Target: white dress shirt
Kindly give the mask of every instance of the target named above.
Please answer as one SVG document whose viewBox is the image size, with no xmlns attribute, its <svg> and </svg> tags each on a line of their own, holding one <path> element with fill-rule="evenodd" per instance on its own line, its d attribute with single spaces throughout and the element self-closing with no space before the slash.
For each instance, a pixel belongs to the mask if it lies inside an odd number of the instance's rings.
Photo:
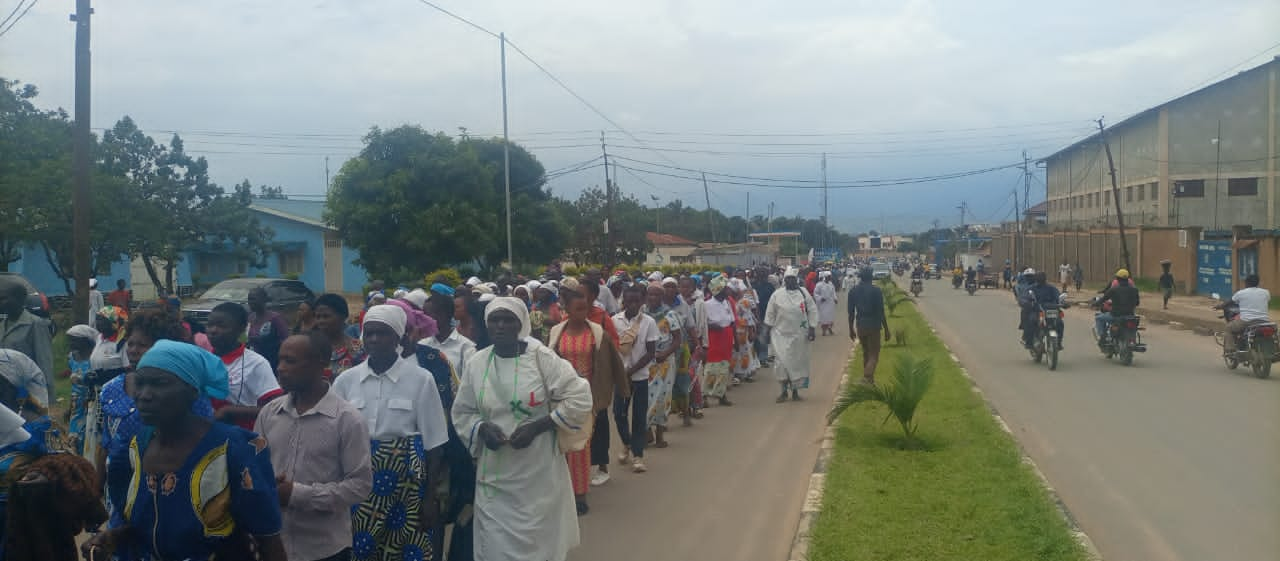
<svg viewBox="0 0 1280 561">
<path fill-rule="evenodd" d="M 424 448 L 428 450 L 441 446 L 448 441 L 447 423 L 436 385 L 431 374 L 417 365 L 415 357 L 400 358 L 384 373 L 375 375 L 368 360 L 342 373 L 333 384 L 333 392 L 359 410 L 369 428 L 370 436 L 373 440 L 388 440 L 414 435 L 421 435 Z"/>
<path fill-rule="evenodd" d="M 456 330 L 452 330 L 450 334 L 443 342 L 436 337 L 428 337 L 421 340 L 417 343 L 437 350 L 446 357 L 453 369 L 455 374 L 460 378 L 469 360 L 476 352 L 476 345 L 468 338 L 462 335 Z"/>
</svg>

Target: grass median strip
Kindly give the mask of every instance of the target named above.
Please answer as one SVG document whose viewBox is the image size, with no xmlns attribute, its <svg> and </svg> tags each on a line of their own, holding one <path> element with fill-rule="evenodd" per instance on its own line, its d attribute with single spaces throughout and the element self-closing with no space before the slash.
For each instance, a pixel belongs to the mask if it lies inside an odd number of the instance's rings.
<svg viewBox="0 0 1280 561">
<path fill-rule="evenodd" d="M 890 380 L 896 361 L 905 354 L 930 361 L 935 369 L 933 383 L 916 413 L 918 449 L 902 449 L 902 432 L 894 421 L 883 424 L 887 410 L 882 405 L 862 404 L 849 409 L 839 420 L 835 453 L 827 473 L 822 511 L 817 520 L 809 552 L 810 561 L 1002 560 L 1081 561 L 1088 559 L 1035 474 L 1022 461 L 1016 442 L 999 428 L 986 407 L 913 304 L 900 306 L 889 324 L 894 331 L 907 329 L 907 346 L 886 345 L 881 352 L 877 381 Z M 861 377 L 860 352 L 851 379 Z"/>
</svg>

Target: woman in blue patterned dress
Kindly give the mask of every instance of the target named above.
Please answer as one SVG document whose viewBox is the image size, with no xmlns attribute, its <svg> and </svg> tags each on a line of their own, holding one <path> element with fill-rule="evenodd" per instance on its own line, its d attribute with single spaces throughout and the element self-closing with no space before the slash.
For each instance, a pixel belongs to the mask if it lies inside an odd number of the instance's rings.
<svg viewBox="0 0 1280 561">
<path fill-rule="evenodd" d="M 192 344 L 167 340 L 157 342 L 142 358 L 132 376 L 137 408 L 145 427 L 129 441 L 128 449 L 112 454 L 107 482 L 111 505 L 125 524 L 94 536 L 81 547 L 87 559 L 110 552 L 123 545 L 150 558 L 194 560 L 233 559 L 284 561 L 285 553 L 280 536 L 281 520 L 276 484 L 264 438 L 237 427 L 211 421 L 192 412 L 192 405 L 198 398 L 226 397 L 228 384 L 224 366 L 216 356 Z"/>
</svg>

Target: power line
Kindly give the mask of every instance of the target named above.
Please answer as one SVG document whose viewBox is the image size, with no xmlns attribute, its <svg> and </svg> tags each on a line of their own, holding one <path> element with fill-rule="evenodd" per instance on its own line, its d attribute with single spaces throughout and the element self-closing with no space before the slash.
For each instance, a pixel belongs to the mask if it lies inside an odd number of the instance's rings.
<svg viewBox="0 0 1280 561">
<path fill-rule="evenodd" d="M 493 32 L 477 24 L 442 7 L 427 0 L 418 0 L 419 2 L 432 8 L 450 17 L 471 27 L 496 39 L 500 38 L 499 34 Z"/>
<path fill-rule="evenodd" d="M 19 0 L 16 6 L 9 13 L 3 20 L 0 20 L 0 27 L 2 27 L 10 21 L 15 15 L 19 10 L 21 10 L 26 0 Z"/>
<path fill-rule="evenodd" d="M 6 34 L 19 22 L 23 19 L 23 18 L 38 1 L 39 0 L 31 0 L 31 1 L 22 12 L 20 12 L 16 18 L 9 22 L 8 26 L 0 30 L 0 37 L 2 37 Z"/>
<path fill-rule="evenodd" d="M 886 181 L 875 183 L 827 185 L 833 189 L 848 189 L 881 187 L 920 184 L 955 179 L 988 173 L 1022 166 L 1022 162 L 1012 164 L 935 176 L 916 178 L 905 180 Z M 793 189 L 822 189 L 822 185 L 802 185 L 768 184 L 739 181 L 723 179 L 719 180 L 706 179 L 706 181 L 719 184 L 766 188 Z M 668 177 L 690 181 L 701 181 L 701 178 L 667 172 L 636 168 L 618 164 L 617 167 L 641 173 Z"/>
</svg>

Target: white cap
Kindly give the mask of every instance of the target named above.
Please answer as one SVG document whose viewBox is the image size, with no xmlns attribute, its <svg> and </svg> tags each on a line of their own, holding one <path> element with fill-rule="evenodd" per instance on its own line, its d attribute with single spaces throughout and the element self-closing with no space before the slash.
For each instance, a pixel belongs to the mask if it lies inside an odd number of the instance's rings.
<svg viewBox="0 0 1280 561">
<path fill-rule="evenodd" d="M 1021 273 L 1024 275 L 1033 275 L 1037 272 L 1032 268 L 1027 268 Z"/>
<path fill-rule="evenodd" d="M 482 283 L 478 277 L 473 276 L 468 279 L 465 284 L 470 287 L 474 287 Z"/>
</svg>

